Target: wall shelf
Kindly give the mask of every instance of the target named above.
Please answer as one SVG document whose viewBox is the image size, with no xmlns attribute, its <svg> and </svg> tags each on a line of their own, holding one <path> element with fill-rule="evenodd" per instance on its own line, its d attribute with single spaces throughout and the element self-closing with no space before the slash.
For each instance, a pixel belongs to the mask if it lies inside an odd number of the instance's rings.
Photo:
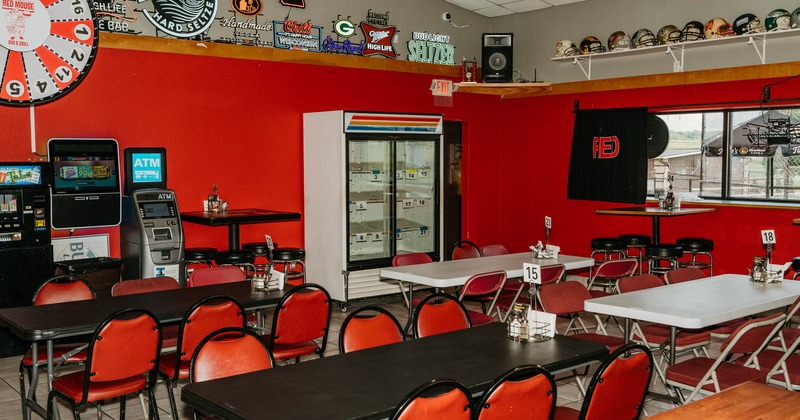
<svg viewBox="0 0 800 420">
<path fill-rule="evenodd" d="M 454 91 L 464 93 L 484 94 L 500 96 L 503 99 L 521 98 L 535 95 L 542 92 L 551 91 L 552 88 L 550 83 L 456 83 Z"/>
<path fill-rule="evenodd" d="M 752 45 L 761 63 L 766 64 L 766 54 L 767 38 L 778 39 L 796 36 L 800 33 L 800 29 L 785 30 L 727 37 L 675 43 L 627 50 L 562 57 L 551 58 L 551 61 L 566 62 L 578 65 L 588 80 L 591 80 L 592 62 L 596 60 L 627 56 L 645 55 L 660 52 L 671 56 L 673 63 L 673 72 L 683 72 L 685 60 L 684 53 L 686 49 L 701 48 L 725 44 L 744 43 Z"/>
</svg>

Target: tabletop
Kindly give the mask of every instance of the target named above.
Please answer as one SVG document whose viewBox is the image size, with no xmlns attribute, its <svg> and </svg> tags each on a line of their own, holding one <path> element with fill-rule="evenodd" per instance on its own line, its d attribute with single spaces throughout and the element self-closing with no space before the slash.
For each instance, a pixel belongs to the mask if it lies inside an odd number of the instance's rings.
<svg viewBox="0 0 800 420">
<path fill-rule="evenodd" d="M 0 324 L 9 328 L 12 333 L 25 340 L 33 341 L 46 340 L 92 333 L 97 326 L 107 317 L 118 310 L 134 307 L 148 309 L 162 322 L 179 321 L 194 304 L 203 298 L 216 295 L 226 295 L 235 298 L 248 310 L 275 306 L 291 287 L 278 291 L 264 292 L 251 290 L 250 282 L 237 282 L 217 285 L 169 290 L 113 297 L 102 297 L 97 299 L 48 305 L 7 308 L 0 309 Z"/>
<path fill-rule="evenodd" d="M 233 224 L 261 223 L 265 222 L 284 221 L 299 220 L 301 217 L 300 213 L 252 208 L 247 209 L 232 209 L 225 212 L 206 212 L 202 211 L 192 212 L 181 212 L 181 218 L 183 221 L 211 226 L 217 226 Z"/>
<path fill-rule="evenodd" d="M 681 328 L 701 328 L 789 305 L 800 295 L 800 281 L 783 281 L 775 283 L 763 283 L 751 282 L 748 275 L 725 274 L 707 278 L 588 300 L 585 303 L 585 311 L 644 321 L 661 323 Z"/>
<path fill-rule="evenodd" d="M 552 259 L 534 259 L 531 252 L 524 252 L 511 254 L 429 263 L 387 268 L 381 268 L 380 277 L 440 288 L 463 285 L 470 277 L 476 274 L 500 270 L 505 271 L 510 278 L 523 276 L 523 263 L 534 263 L 542 266 L 558 264 L 564 264 L 567 270 L 592 267 L 594 263 L 593 258 L 562 255 Z"/>
<path fill-rule="evenodd" d="M 800 404 L 800 393 L 756 382 L 748 382 L 743 384 L 656 415 L 650 418 L 660 420 L 678 420 L 693 419 L 716 420 L 741 420 L 764 419 L 786 420 L 791 419 L 800 419 L 800 412 L 796 409 Z"/>
<path fill-rule="evenodd" d="M 436 378 L 451 378 L 463 383 L 474 392 L 481 392 L 500 374 L 521 364 L 539 364 L 553 373 L 603 360 L 609 355 L 606 347 L 596 343 L 558 335 L 551 340 L 535 343 L 522 343 L 506 338 L 506 324 L 494 323 L 477 327 L 345 354 L 317 359 L 238 376 L 186 385 L 181 391 L 181 400 L 207 414 L 217 414 L 223 418 L 254 419 L 283 419 L 287 418 L 320 419 L 384 418 L 403 397 L 417 386 Z"/>
<path fill-rule="evenodd" d="M 600 209 L 596 210 L 595 214 L 612 215 L 650 216 L 672 217 L 712 212 L 716 211 L 716 208 L 687 207 L 683 207 L 671 210 L 663 209 L 657 207 L 635 206 L 637 207 L 632 207 L 608 209 Z"/>
</svg>

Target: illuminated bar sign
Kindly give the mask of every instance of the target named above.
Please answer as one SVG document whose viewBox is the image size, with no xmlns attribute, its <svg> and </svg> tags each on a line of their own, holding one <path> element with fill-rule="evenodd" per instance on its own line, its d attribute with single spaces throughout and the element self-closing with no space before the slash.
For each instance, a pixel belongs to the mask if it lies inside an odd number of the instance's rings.
<svg viewBox="0 0 800 420">
<path fill-rule="evenodd" d="M 433 34 L 422 32 L 412 32 L 412 39 L 408 41 L 408 61 L 420 62 L 436 64 L 455 65 L 454 59 L 455 49 L 453 45 L 449 44 L 450 36 L 447 35 Z"/>
</svg>

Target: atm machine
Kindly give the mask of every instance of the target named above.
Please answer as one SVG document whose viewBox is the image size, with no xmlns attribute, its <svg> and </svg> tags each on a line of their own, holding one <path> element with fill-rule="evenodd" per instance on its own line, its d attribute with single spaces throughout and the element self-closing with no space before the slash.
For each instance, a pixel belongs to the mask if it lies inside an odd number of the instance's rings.
<svg viewBox="0 0 800 420">
<path fill-rule="evenodd" d="M 124 267 L 123 280 L 164 276 L 169 276 L 183 282 L 181 268 L 184 256 L 184 239 L 178 207 L 174 192 L 166 188 L 166 153 L 164 148 L 127 148 L 125 152 L 125 194 L 122 201 L 122 222 L 120 226 L 121 253 Z"/>
</svg>

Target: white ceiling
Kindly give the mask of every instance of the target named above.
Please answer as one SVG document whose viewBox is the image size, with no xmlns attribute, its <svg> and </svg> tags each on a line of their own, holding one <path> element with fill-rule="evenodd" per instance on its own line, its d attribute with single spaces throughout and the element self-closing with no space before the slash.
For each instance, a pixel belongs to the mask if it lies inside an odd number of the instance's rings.
<svg viewBox="0 0 800 420">
<path fill-rule="evenodd" d="M 579 2 L 587 0 L 444 0 L 454 5 L 488 17 L 496 17 L 518 13 L 523 13 L 555 6 Z"/>
</svg>

